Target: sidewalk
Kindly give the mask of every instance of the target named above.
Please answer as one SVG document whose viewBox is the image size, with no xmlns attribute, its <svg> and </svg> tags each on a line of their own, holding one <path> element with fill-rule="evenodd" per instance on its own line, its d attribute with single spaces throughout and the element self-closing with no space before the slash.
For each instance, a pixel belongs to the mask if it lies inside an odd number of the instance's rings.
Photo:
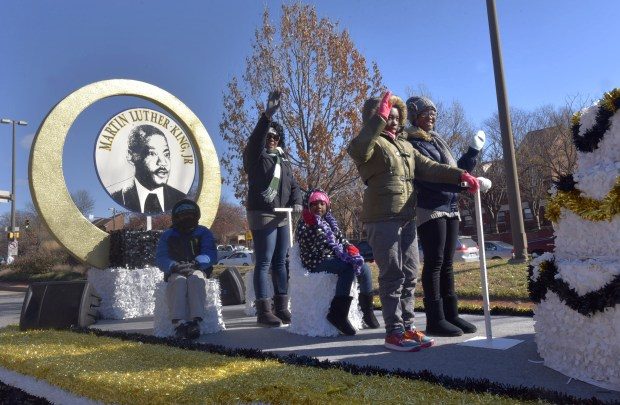
<svg viewBox="0 0 620 405">
<path fill-rule="evenodd" d="M 22 292 L 26 292 L 28 289 L 28 284 L 23 282 L 8 282 L 0 281 L 0 291 L 7 291 Z"/>
<path fill-rule="evenodd" d="M 223 314 L 227 330 L 219 333 L 201 336 L 199 342 L 217 344 L 232 348 L 255 348 L 284 355 L 292 353 L 360 365 L 369 365 L 391 370 L 399 369 L 413 371 L 429 370 L 436 375 L 444 375 L 459 378 L 485 379 L 511 386 L 539 387 L 585 399 L 595 397 L 603 401 L 620 402 L 620 393 L 607 390 L 573 379 L 544 366 L 538 356 L 534 339 L 533 319 L 528 317 L 493 316 L 493 337 L 507 337 L 524 341 L 508 350 L 497 350 L 477 348 L 459 345 L 463 341 L 472 337 L 472 335 L 456 338 L 437 338 L 435 347 L 412 353 L 401 353 L 389 351 L 383 347 L 384 333 L 382 329 L 366 329 L 353 336 L 343 336 L 331 338 L 315 338 L 288 333 L 286 327 L 273 329 L 257 327 L 255 317 L 246 316 L 241 305 L 223 307 Z M 124 320 L 101 320 L 90 327 L 105 330 L 152 334 L 153 323 L 151 317 Z M 24 293 L 0 291 L 0 327 L 18 323 Z M 484 336 L 484 317 L 475 315 L 463 315 L 465 319 L 476 324 L 479 330 L 474 336 Z M 422 331 L 425 326 L 424 313 L 418 313 L 416 324 Z M 381 322 L 380 311 L 375 313 Z"/>
</svg>

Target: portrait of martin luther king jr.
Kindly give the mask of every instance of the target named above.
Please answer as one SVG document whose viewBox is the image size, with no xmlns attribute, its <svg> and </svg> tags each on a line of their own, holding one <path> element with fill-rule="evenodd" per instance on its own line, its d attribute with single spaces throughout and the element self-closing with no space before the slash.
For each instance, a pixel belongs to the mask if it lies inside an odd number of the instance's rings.
<svg viewBox="0 0 620 405">
<path fill-rule="evenodd" d="M 113 193 L 112 197 L 117 203 L 134 212 L 139 212 L 147 214 L 155 214 L 170 210 L 176 202 L 186 197 L 184 193 L 167 184 L 170 175 L 171 161 L 170 151 L 166 137 L 159 129 L 151 125 L 139 125 L 130 132 L 128 139 L 127 161 L 135 168 L 134 180 L 131 185 Z"/>
</svg>

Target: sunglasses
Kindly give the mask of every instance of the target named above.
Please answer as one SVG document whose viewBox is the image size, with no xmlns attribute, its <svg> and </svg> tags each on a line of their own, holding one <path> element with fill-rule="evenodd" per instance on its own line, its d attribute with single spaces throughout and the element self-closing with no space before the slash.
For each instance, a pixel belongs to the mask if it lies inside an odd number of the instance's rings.
<svg viewBox="0 0 620 405">
<path fill-rule="evenodd" d="M 267 137 L 268 140 L 271 139 L 278 141 L 280 138 L 280 136 L 276 134 L 268 134 Z"/>
<path fill-rule="evenodd" d="M 437 113 L 435 111 L 431 110 L 427 110 L 419 114 L 419 116 L 423 117 L 428 118 L 432 117 L 435 118 L 437 117 Z"/>
</svg>

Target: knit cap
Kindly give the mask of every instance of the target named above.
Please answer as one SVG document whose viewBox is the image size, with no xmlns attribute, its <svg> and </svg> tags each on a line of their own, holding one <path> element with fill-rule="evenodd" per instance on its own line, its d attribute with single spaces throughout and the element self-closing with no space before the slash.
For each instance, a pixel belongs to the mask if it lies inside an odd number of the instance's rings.
<svg viewBox="0 0 620 405">
<path fill-rule="evenodd" d="M 417 118 L 418 114 L 430 109 L 437 111 L 435 104 L 429 99 L 425 97 L 421 96 L 414 96 L 407 99 L 406 103 L 409 121 L 413 124 Z"/>
<path fill-rule="evenodd" d="M 310 206 L 313 202 L 320 201 L 324 202 L 328 207 L 330 204 L 330 200 L 326 193 L 322 191 L 316 190 L 311 193 L 308 199 L 308 206 Z"/>
</svg>

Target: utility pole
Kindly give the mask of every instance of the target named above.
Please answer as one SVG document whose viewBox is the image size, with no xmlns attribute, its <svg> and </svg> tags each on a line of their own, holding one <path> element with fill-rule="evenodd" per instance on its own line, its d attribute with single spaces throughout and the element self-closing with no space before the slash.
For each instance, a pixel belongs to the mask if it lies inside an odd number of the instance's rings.
<svg viewBox="0 0 620 405">
<path fill-rule="evenodd" d="M 12 124 L 12 176 L 11 199 L 11 228 L 10 232 L 14 235 L 14 240 L 17 241 L 16 234 L 16 223 L 15 219 L 16 199 L 16 183 L 15 179 L 16 175 L 16 168 L 15 170 L 16 162 L 16 144 L 15 125 L 26 126 L 28 122 L 21 120 L 14 120 L 5 118 L 0 120 L 0 123 L 5 124 Z M 9 254 L 6 256 L 10 256 L 10 247 L 9 250 Z"/>
<path fill-rule="evenodd" d="M 508 103 L 503 71 L 503 66 L 495 4 L 495 0 L 487 0 L 486 2 L 492 52 L 499 118 L 503 150 L 503 158 L 507 180 L 507 190 L 509 206 L 511 231 L 515 257 L 514 261 L 521 262 L 527 260 L 527 239 L 525 234 L 518 178 L 513 140 Z"/>
<path fill-rule="evenodd" d="M 115 222 L 116 216 L 116 208 L 107 208 L 112 211 L 113 215 L 112 220 L 112 229 L 113 231 L 116 230 Z"/>
</svg>

